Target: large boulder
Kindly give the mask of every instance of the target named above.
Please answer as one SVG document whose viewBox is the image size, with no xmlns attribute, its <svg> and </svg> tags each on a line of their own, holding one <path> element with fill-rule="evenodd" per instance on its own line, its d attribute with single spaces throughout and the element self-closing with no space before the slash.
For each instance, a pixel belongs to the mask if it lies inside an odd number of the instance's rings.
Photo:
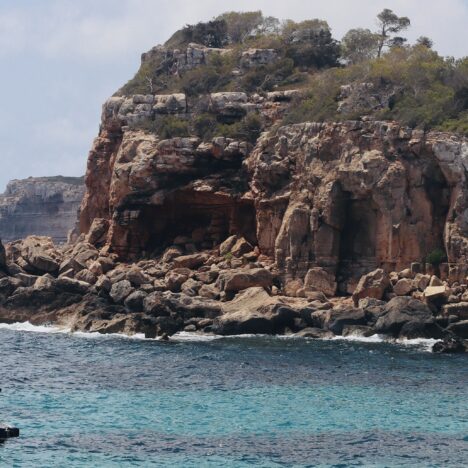
<svg viewBox="0 0 468 468">
<path fill-rule="evenodd" d="M 404 296 L 392 298 L 385 306 L 383 313 L 378 319 L 374 327 L 376 332 L 380 334 L 388 334 L 397 337 L 405 324 L 409 322 L 416 322 L 423 323 L 427 325 L 434 322 L 434 317 L 429 307 L 425 304 L 413 298 Z"/>
<path fill-rule="evenodd" d="M 455 316 L 462 320 L 468 320 L 468 302 L 458 302 L 460 303 L 447 304 L 442 307 L 442 314 L 447 317 L 451 316 Z"/>
<path fill-rule="evenodd" d="M 134 290 L 129 280 L 123 280 L 113 284 L 110 293 L 111 297 L 115 303 L 122 303 Z"/>
<path fill-rule="evenodd" d="M 468 320 L 465 320 L 457 322 L 450 324 L 447 328 L 447 330 L 452 333 L 459 337 L 464 339 L 468 339 Z"/>
<path fill-rule="evenodd" d="M 308 270 L 304 280 L 304 287 L 305 291 L 314 291 L 323 292 L 327 296 L 332 297 L 336 294 L 337 284 L 335 280 L 335 276 L 331 274 L 324 269 L 319 267 L 315 267 Z"/>
<path fill-rule="evenodd" d="M 208 259 L 208 255 L 201 253 L 195 253 L 195 254 L 180 256 L 173 259 L 175 267 L 180 268 L 187 268 L 193 270 L 197 269 L 203 265 Z"/>
<path fill-rule="evenodd" d="M 380 300 L 382 299 L 385 291 L 390 283 L 387 273 L 382 269 L 377 269 L 361 277 L 353 294 L 353 300 L 356 306 L 358 305 L 360 299 L 368 297 Z"/>
<path fill-rule="evenodd" d="M 254 287 L 270 288 L 273 283 L 273 276 L 268 270 L 261 268 L 255 268 L 257 269 L 252 269 L 230 270 L 221 272 L 216 282 L 216 286 L 220 291 L 224 291 L 230 293 L 236 293 L 243 290 Z"/>
<path fill-rule="evenodd" d="M 241 292 L 231 301 L 223 304 L 222 309 L 223 314 L 215 319 L 213 325 L 213 331 L 218 334 L 225 335 L 248 334 L 271 334 L 282 333 L 286 328 L 294 326 L 294 319 L 299 317 L 299 313 L 292 308 L 278 297 L 271 297 L 262 287 L 252 287 Z"/>
<path fill-rule="evenodd" d="M 10 243 L 8 246 L 7 256 L 12 262 L 16 263 L 29 273 L 38 274 L 50 273 L 54 274 L 58 273 L 59 267 L 63 259 L 63 256 L 59 249 L 55 246 L 51 238 L 38 236 L 29 236 L 26 239 Z"/>
<path fill-rule="evenodd" d="M 342 305 L 344 306 L 339 306 L 329 311 L 326 322 L 326 327 L 336 335 L 341 335 L 345 326 L 354 325 L 365 325 L 367 322 L 365 313 L 363 309 L 346 306 Z"/>
</svg>

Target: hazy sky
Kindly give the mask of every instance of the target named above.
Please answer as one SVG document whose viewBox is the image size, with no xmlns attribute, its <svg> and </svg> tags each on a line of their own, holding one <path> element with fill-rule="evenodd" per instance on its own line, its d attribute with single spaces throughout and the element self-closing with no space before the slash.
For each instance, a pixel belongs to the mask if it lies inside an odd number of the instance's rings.
<svg viewBox="0 0 468 468">
<path fill-rule="evenodd" d="M 80 175 L 84 173 L 87 154 L 98 129 L 102 102 L 137 72 L 141 53 L 164 41 L 177 29 L 186 24 L 208 19 L 227 10 L 250 10 L 261 9 L 265 14 L 297 20 L 320 18 L 328 21 L 336 38 L 341 38 L 348 29 L 355 27 L 374 27 L 375 15 L 385 7 L 392 8 L 397 14 L 411 17 L 412 26 L 407 36 L 411 41 L 422 34 L 434 39 L 436 49 L 443 55 L 468 56 L 468 0 L 216 0 L 0 0 L 0 59 L 1 63 L 0 84 L 0 193 L 9 179 L 48 175 Z"/>
</svg>

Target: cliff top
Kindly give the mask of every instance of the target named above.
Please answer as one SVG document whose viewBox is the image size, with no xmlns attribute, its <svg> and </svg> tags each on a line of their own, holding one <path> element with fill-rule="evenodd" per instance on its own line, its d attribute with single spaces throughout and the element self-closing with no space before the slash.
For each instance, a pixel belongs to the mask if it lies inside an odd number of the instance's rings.
<svg viewBox="0 0 468 468">
<path fill-rule="evenodd" d="M 186 26 L 177 32 L 163 45 L 157 46 L 143 54 L 140 68 L 134 77 L 117 92 L 115 96 L 183 94 L 188 103 L 195 101 L 196 105 L 191 107 L 191 114 L 211 114 L 200 100 L 206 95 L 222 92 L 229 93 L 238 92 L 265 97 L 267 93 L 294 89 L 303 91 L 283 117 L 286 124 L 308 121 L 338 121 L 359 119 L 365 117 L 377 120 L 396 120 L 413 128 L 434 129 L 468 134 L 468 57 L 458 60 L 442 57 L 433 49 L 432 41 L 426 37 L 419 38 L 415 44 L 409 44 L 400 34 L 410 26 L 410 20 L 386 9 L 378 15 L 379 31 L 375 33 L 365 29 L 351 29 L 340 42 L 332 36 L 332 32 L 326 21 L 313 19 L 297 23 L 290 20 L 281 21 L 272 17 L 266 17 L 259 11 L 246 13 L 228 12 L 210 21 Z M 153 119 L 157 125 L 146 129 L 161 134 L 161 119 L 163 129 L 167 127 L 175 128 L 175 136 L 199 135 L 196 123 L 187 124 L 187 118 Z M 217 128 L 215 133 L 227 136 L 239 119 L 220 122 L 230 127 Z M 258 123 L 263 129 L 266 125 L 264 121 Z M 142 107 L 148 102 L 140 101 Z M 217 123 L 209 122 L 212 128 Z"/>
</svg>

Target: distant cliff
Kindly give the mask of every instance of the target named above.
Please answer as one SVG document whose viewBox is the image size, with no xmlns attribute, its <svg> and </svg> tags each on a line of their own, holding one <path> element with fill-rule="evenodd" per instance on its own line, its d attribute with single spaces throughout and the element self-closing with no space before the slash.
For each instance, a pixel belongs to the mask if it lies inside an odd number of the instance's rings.
<svg viewBox="0 0 468 468">
<path fill-rule="evenodd" d="M 14 180 L 9 183 L 4 194 L 0 196 L 0 238 L 7 242 L 25 237 L 32 234 L 50 236 L 57 242 L 64 242 L 67 238 L 68 231 L 74 227 L 77 219 L 77 214 L 84 192 L 84 178 L 60 177 L 29 178 L 24 180 Z"/>
</svg>

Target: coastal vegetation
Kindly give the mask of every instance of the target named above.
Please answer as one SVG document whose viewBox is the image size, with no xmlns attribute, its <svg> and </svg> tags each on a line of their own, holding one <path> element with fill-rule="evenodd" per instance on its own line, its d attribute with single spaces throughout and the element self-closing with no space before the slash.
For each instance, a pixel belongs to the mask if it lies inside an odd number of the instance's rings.
<svg viewBox="0 0 468 468">
<path fill-rule="evenodd" d="M 307 121 L 340 121 L 362 117 L 362 109 L 337 110 L 337 103 L 342 86 L 368 84 L 379 100 L 381 93 L 391 93 L 391 98 L 388 107 L 373 109 L 372 118 L 387 120 L 396 120 L 413 128 L 435 129 L 468 134 L 468 58 L 441 57 L 433 48 L 433 40 L 424 36 L 417 39 L 416 43 L 410 44 L 400 34 L 410 27 L 410 19 L 400 16 L 385 8 L 377 17 L 377 31 L 359 28 L 348 31 L 340 41 L 333 37 L 331 29 L 326 21 L 315 19 L 298 22 L 290 20 L 281 21 L 273 17 L 266 17 L 259 11 L 242 13 L 227 12 L 207 22 L 186 26 L 174 34 L 164 45 L 165 53 L 152 54 L 143 61 L 140 70 L 120 91 L 120 95 L 185 93 L 189 99 L 213 92 L 241 92 L 263 94 L 271 91 L 287 89 L 303 89 L 307 96 L 299 100 L 285 117 L 286 124 Z M 207 47 L 220 49 L 223 53 L 213 53 L 201 66 L 173 71 L 177 53 L 182 53 L 192 42 Z M 242 67 L 243 53 L 253 49 L 272 49 L 277 56 L 276 60 L 253 67 Z M 175 133 L 193 132 L 193 124 L 190 129 L 182 122 Z M 174 127 L 177 123 L 164 121 L 164 125 Z M 220 127 L 223 133 L 237 131 Z M 202 123 L 197 121 L 198 133 Z M 207 122 L 207 115 L 200 119 Z"/>
</svg>

